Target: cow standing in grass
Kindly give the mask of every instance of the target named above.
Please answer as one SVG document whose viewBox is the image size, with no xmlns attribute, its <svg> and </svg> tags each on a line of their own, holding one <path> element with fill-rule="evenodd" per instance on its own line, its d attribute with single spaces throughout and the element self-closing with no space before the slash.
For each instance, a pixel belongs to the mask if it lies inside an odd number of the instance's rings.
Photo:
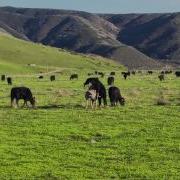
<svg viewBox="0 0 180 180">
<path fill-rule="evenodd" d="M 14 104 L 14 100 L 18 108 L 19 106 L 19 100 L 24 100 L 23 108 L 26 104 L 26 107 L 27 105 L 28 107 L 27 102 L 30 102 L 33 108 L 35 107 L 35 96 L 34 98 L 30 89 L 26 87 L 14 87 L 16 88 L 12 88 L 11 91 L 11 105 L 13 108 Z"/>
<path fill-rule="evenodd" d="M 115 76 L 115 72 L 111 72 L 110 75 L 111 76 Z"/>
<path fill-rule="evenodd" d="M 51 75 L 53 76 L 50 76 L 50 81 L 55 81 L 55 75 Z"/>
<path fill-rule="evenodd" d="M 98 95 L 97 91 L 92 89 L 90 89 L 85 93 L 86 105 L 86 110 L 90 105 L 91 107 L 92 108 L 96 108 L 97 107 L 97 103 Z"/>
<path fill-rule="evenodd" d="M 7 80 L 8 85 L 12 85 L 12 78 L 10 77 L 8 77 Z"/>
<path fill-rule="evenodd" d="M 176 77 L 180 77 L 180 71 L 176 71 L 175 73 Z"/>
<path fill-rule="evenodd" d="M 164 81 L 165 79 L 165 78 L 164 74 L 159 75 L 158 77 L 160 81 Z"/>
<path fill-rule="evenodd" d="M 70 80 L 78 79 L 78 74 L 73 74 L 70 76 Z"/>
<path fill-rule="evenodd" d="M 112 76 L 108 77 L 108 78 L 107 82 L 109 86 L 114 84 L 114 78 L 115 77 Z"/>
<path fill-rule="evenodd" d="M 119 105 L 124 105 L 125 103 L 125 99 L 121 96 L 120 89 L 114 86 L 113 86 L 109 88 L 108 92 L 111 104 L 111 106 L 117 106 L 119 102 L 121 104 Z"/>
<path fill-rule="evenodd" d="M 107 101 L 106 97 L 107 98 L 105 86 L 100 82 L 98 78 L 89 78 L 85 81 L 84 86 L 89 85 L 90 87 L 90 89 L 96 90 L 96 91 L 98 94 L 98 99 L 99 105 L 100 107 L 102 103 L 102 99 L 105 107 L 107 105 Z"/>
<path fill-rule="evenodd" d="M 43 76 L 39 76 L 39 79 L 43 79 L 44 77 Z"/>
<path fill-rule="evenodd" d="M 5 75 L 2 75 L 1 77 L 1 81 L 5 81 L 6 78 Z"/>
</svg>

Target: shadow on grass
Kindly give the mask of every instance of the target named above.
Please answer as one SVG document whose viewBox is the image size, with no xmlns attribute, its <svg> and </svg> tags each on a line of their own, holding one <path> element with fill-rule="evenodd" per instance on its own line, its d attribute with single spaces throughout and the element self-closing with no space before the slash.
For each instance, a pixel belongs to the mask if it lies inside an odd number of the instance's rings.
<svg viewBox="0 0 180 180">
<path fill-rule="evenodd" d="M 81 110 L 85 108 L 81 105 L 77 104 L 72 104 L 60 105 L 50 104 L 48 105 L 42 106 L 38 106 L 37 109 L 46 109 L 44 110 L 53 109 L 78 109 Z"/>
</svg>

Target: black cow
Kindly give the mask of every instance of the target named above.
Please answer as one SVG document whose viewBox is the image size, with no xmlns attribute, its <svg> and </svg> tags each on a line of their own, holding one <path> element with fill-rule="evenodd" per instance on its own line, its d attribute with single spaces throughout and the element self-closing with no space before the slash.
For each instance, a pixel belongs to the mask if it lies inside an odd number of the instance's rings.
<svg viewBox="0 0 180 180">
<path fill-rule="evenodd" d="M 176 77 L 180 77 L 180 71 L 176 71 L 175 73 Z"/>
<path fill-rule="evenodd" d="M 93 73 L 88 73 L 88 76 L 93 76 Z"/>
<path fill-rule="evenodd" d="M 6 78 L 5 75 L 2 75 L 1 77 L 1 81 L 5 81 Z"/>
<path fill-rule="evenodd" d="M 102 72 L 98 72 L 98 75 L 102 77 L 100 78 L 103 78 L 105 74 Z"/>
<path fill-rule="evenodd" d="M 78 74 L 73 74 L 70 76 L 70 80 L 77 79 L 78 79 Z"/>
<path fill-rule="evenodd" d="M 111 86 L 108 91 L 109 96 L 111 104 L 111 106 L 117 106 L 118 104 L 119 103 L 121 104 L 119 105 L 124 105 L 125 103 L 125 99 L 121 96 L 120 89 L 118 87 L 112 86 Z"/>
<path fill-rule="evenodd" d="M 130 77 L 130 72 L 122 72 L 122 74 L 125 80 L 126 80 L 129 75 Z"/>
<path fill-rule="evenodd" d="M 39 79 L 43 79 L 44 77 L 43 76 L 39 76 Z"/>
<path fill-rule="evenodd" d="M 89 85 L 91 86 L 90 89 L 96 90 L 97 94 L 98 92 L 98 98 L 99 106 L 101 106 L 101 102 L 103 98 L 104 105 L 106 106 L 107 104 L 106 90 L 105 87 L 98 78 L 89 78 L 85 81 L 84 86 Z"/>
<path fill-rule="evenodd" d="M 12 85 L 12 78 L 10 77 L 8 77 L 7 80 L 8 85 Z"/>
<path fill-rule="evenodd" d="M 111 76 L 115 76 L 115 72 L 111 72 L 110 75 Z"/>
<path fill-rule="evenodd" d="M 132 71 L 131 74 L 134 75 L 136 74 L 136 71 Z"/>
<path fill-rule="evenodd" d="M 114 80 L 115 80 L 113 76 L 112 76 L 108 77 L 108 78 L 107 82 L 109 86 L 114 84 Z"/>
<path fill-rule="evenodd" d="M 158 77 L 160 81 L 166 80 L 165 79 L 165 78 L 164 74 L 160 74 Z"/>
<path fill-rule="evenodd" d="M 153 74 L 153 71 L 148 71 L 148 74 Z"/>
<path fill-rule="evenodd" d="M 169 71 L 165 71 L 165 74 L 172 74 L 172 71 L 170 69 Z"/>
<path fill-rule="evenodd" d="M 55 75 L 51 75 L 53 76 L 50 76 L 50 81 L 55 81 Z"/>
<path fill-rule="evenodd" d="M 24 103 L 23 108 L 26 104 L 27 107 L 27 102 L 29 101 L 31 103 L 32 107 L 35 107 L 35 96 L 34 98 L 30 89 L 25 87 L 14 87 L 16 88 L 12 88 L 11 91 L 11 104 L 12 108 L 15 100 L 17 106 L 19 107 L 19 103 L 18 105 L 19 100 L 22 100 L 20 99 L 24 100 Z"/>
</svg>

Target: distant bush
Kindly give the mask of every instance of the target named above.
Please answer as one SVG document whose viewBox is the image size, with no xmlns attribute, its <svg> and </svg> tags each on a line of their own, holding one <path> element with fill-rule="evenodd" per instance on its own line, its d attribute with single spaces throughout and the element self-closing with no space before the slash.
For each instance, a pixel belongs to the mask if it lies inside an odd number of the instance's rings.
<svg viewBox="0 0 180 180">
<path fill-rule="evenodd" d="M 170 105 L 170 103 L 167 99 L 166 101 L 163 91 L 161 91 L 159 96 L 156 100 L 156 105 L 162 106 L 169 105 Z"/>
</svg>

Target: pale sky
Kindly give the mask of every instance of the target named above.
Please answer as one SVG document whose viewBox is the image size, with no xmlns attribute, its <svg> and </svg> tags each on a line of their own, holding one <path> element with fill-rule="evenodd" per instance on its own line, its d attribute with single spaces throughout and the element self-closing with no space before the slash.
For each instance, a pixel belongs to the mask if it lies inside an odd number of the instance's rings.
<svg viewBox="0 0 180 180">
<path fill-rule="evenodd" d="M 99 13 L 152 13 L 173 12 L 180 12 L 180 0 L 0 0 L 0 6 L 11 6 L 20 7 L 45 8 L 66 9 L 86 11 L 90 12 Z"/>
</svg>

